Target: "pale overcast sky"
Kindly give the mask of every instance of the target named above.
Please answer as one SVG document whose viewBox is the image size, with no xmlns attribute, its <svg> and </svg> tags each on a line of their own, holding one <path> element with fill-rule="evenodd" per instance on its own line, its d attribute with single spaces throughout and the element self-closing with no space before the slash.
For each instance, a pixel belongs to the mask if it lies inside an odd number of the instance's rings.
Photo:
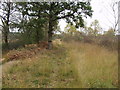
<svg viewBox="0 0 120 90">
<path fill-rule="evenodd" d="M 100 24 L 103 29 L 103 30 L 107 30 L 114 25 L 111 23 L 114 23 L 114 20 L 113 15 L 114 15 L 112 10 L 111 6 L 110 6 L 113 1 L 120 1 L 120 0 L 92 0 L 91 3 L 92 8 L 94 12 L 93 13 L 93 14 L 92 18 L 88 18 L 84 21 L 86 21 L 88 25 L 93 21 L 96 19 L 98 20 Z M 62 32 L 63 31 L 65 26 L 66 26 L 66 24 L 64 20 L 61 20 L 59 24 L 61 28 Z M 116 7 L 116 13 L 118 8 L 119 7 Z M 116 15 L 118 15 L 117 12 Z"/>
</svg>

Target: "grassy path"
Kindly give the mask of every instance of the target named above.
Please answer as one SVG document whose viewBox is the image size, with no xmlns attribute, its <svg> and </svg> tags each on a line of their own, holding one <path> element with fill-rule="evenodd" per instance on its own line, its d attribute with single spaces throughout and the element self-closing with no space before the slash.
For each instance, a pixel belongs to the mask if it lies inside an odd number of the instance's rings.
<svg viewBox="0 0 120 90">
<path fill-rule="evenodd" d="M 91 88 L 89 87 L 94 88 L 102 88 L 100 87 L 105 88 L 105 87 L 108 88 L 114 88 L 118 86 L 118 55 L 117 51 L 109 51 L 103 47 L 98 46 L 98 45 L 83 43 L 74 42 L 73 41 L 74 45 L 71 44 L 67 45 L 67 48 L 70 49 L 70 59 L 72 59 L 75 66 L 75 70 L 76 69 L 78 73 L 78 77 L 81 82 L 81 86 L 84 87 Z"/>
<path fill-rule="evenodd" d="M 72 87 L 76 87 L 77 79 L 76 73 L 74 69 L 74 67 L 71 62 L 68 58 L 68 53 L 66 49 L 67 48 L 62 47 L 60 48 L 55 48 L 55 49 L 48 52 L 49 51 L 44 51 L 44 52 L 37 55 L 33 58 L 31 58 L 24 60 L 20 60 L 16 62 L 11 62 L 11 66 L 9 62 L 5 64 L 4 63 L 3 70 L 4 70 L 3 77 L 3 87 L 11 87 L 15 88 L 22 87 L 26 88 L 26 87 L 47 88 L 55 88 Z M 7 68 L 8 66 L 9 68 L 9 69 Z"/>
<path fill-rule="evenodd" d="M 87 88 L 94 87 L 106 87 L 108 88 L 117 87 L 117 57 L 116 52 L 110 52 L 105 49 L 95 45 L 73 42 L 75 44 L 68 43 L 64 43 L 64 45 L 49 51 L 45 50 L 44 51 L 39 53 L 33 57 L 24 60 L 20 60 L 12 63 L 6 63 L 3 67 L 3 87 L 22 88 L 82 88 L 89 87 Z"/>
</svg>

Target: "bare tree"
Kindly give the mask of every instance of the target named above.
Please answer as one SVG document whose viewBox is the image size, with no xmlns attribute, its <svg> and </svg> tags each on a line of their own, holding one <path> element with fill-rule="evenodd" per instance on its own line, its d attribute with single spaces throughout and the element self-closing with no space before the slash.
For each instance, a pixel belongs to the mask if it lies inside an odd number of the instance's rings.
<svg viewBox="0 0 120 90">
<path fill-rule="evenodd" d="M 113 27 L 114 31 L 117 31 L 118 21 L 118 9 L 117 11 L 118 5 L 118 1 L 113 0 L 112 4 L 111 5 L 112 10 L 114 19 L 113 23 Z"/>
</svg>

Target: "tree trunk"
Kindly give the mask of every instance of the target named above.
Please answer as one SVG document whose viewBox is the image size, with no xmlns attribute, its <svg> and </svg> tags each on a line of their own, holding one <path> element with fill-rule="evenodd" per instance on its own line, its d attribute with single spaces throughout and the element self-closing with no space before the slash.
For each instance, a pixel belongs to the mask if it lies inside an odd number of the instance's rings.
<svg viewBox="0 0 120 90">
<path fill-rule="evenodd" d="M 37 28 L 36 33 L 36 43 L 39 44 L 39 30 Z"/>
<path fill-rule="evenodd" d="M 53 29 L 52 28 L 51 19 L 49 19 L 49 25 L 48 38 L 48 49 L 52 49 L 53 45 L 52 44 L 52 38 L 53 32 L 52 34 Z"/>
<path fill-rule="evenodd" d="M 9 48 L 8 38 L 9 30 L 9 24 L 6 24 L 8 25 L 4 28 L 5 30 L 6 31 L 2 34 L 4 34 L 4 39 L 6 49 L 7 48 Z"/>
<path fill-rule="evenodd" d="M 7 20 L 5 21 L 6 25 L 4 27 L 5 32 L 4 35 L 4 39 L 6 47 L 7 48 L 9 48 L 8 41 L 9 28 L 9 24 L 10 14 L 10 2 L 7 3 L 8 9 L 6 16 L 7 14 Z"/>
<path fill-rule="evenodd" d="M 8 49 L 8 34 L 5 34 L 4 39 L 5 44 Z"/>
<path fill-rule="evenodd" d="M 53 24 L 52 15 L 53 17 L 52 12 L 52 2 L 50 2 L 49 15 L 49 24 L 48 37 L 48 48 L 49 50 L 53 48 L 52 41 L 53 29 Z"/>
</svg>

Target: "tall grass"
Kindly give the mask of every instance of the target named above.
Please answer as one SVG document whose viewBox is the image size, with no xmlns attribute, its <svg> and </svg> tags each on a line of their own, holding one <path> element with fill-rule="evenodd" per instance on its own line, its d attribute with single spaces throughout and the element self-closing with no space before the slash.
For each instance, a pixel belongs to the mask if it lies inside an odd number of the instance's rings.
<svg viewBox="0 0 120 90">
<path fill-rule="evenodd" d="M 51 50 L 44 50 L 36 55 L 34 57 L 12 62 L 6 63 L 3 67 L 3 88 L 52 88 L 111 88 L 118 87 L 118 64 L 117 60 L 118 54 L 117 56 L 117 51 L 109 51 L 105 48 L 99 46 L 95 44 L 82 43 L 72 41 L 74 42 L 67 43 L 63 43 L 63 46 L 58 46 L 53 48 L 55 49 Z"/>
<path fill-rule="evenodd" d="M 106 49 L 101 47 L 97 45 L 92 44 L 80 43 L 72 42 L 75 44 L 71 44 L 67 45 L 69 49 L 70 47 L 71 49 L 70 57 L 73 61 L 74 65 L 75 65 L 77 70 L 78 70 L 79 75 L 79 79 L 80 79 L 82 83 L 82 87 L 94 88 L 98 87 L 99 88 L 110 88 L 117 87 L 118 85 L 118 61 L 117 57 L 118 57 L 117 51 L 113 51 L 113 53 L 111 50 L 111 52 Z"/>
</svg>

